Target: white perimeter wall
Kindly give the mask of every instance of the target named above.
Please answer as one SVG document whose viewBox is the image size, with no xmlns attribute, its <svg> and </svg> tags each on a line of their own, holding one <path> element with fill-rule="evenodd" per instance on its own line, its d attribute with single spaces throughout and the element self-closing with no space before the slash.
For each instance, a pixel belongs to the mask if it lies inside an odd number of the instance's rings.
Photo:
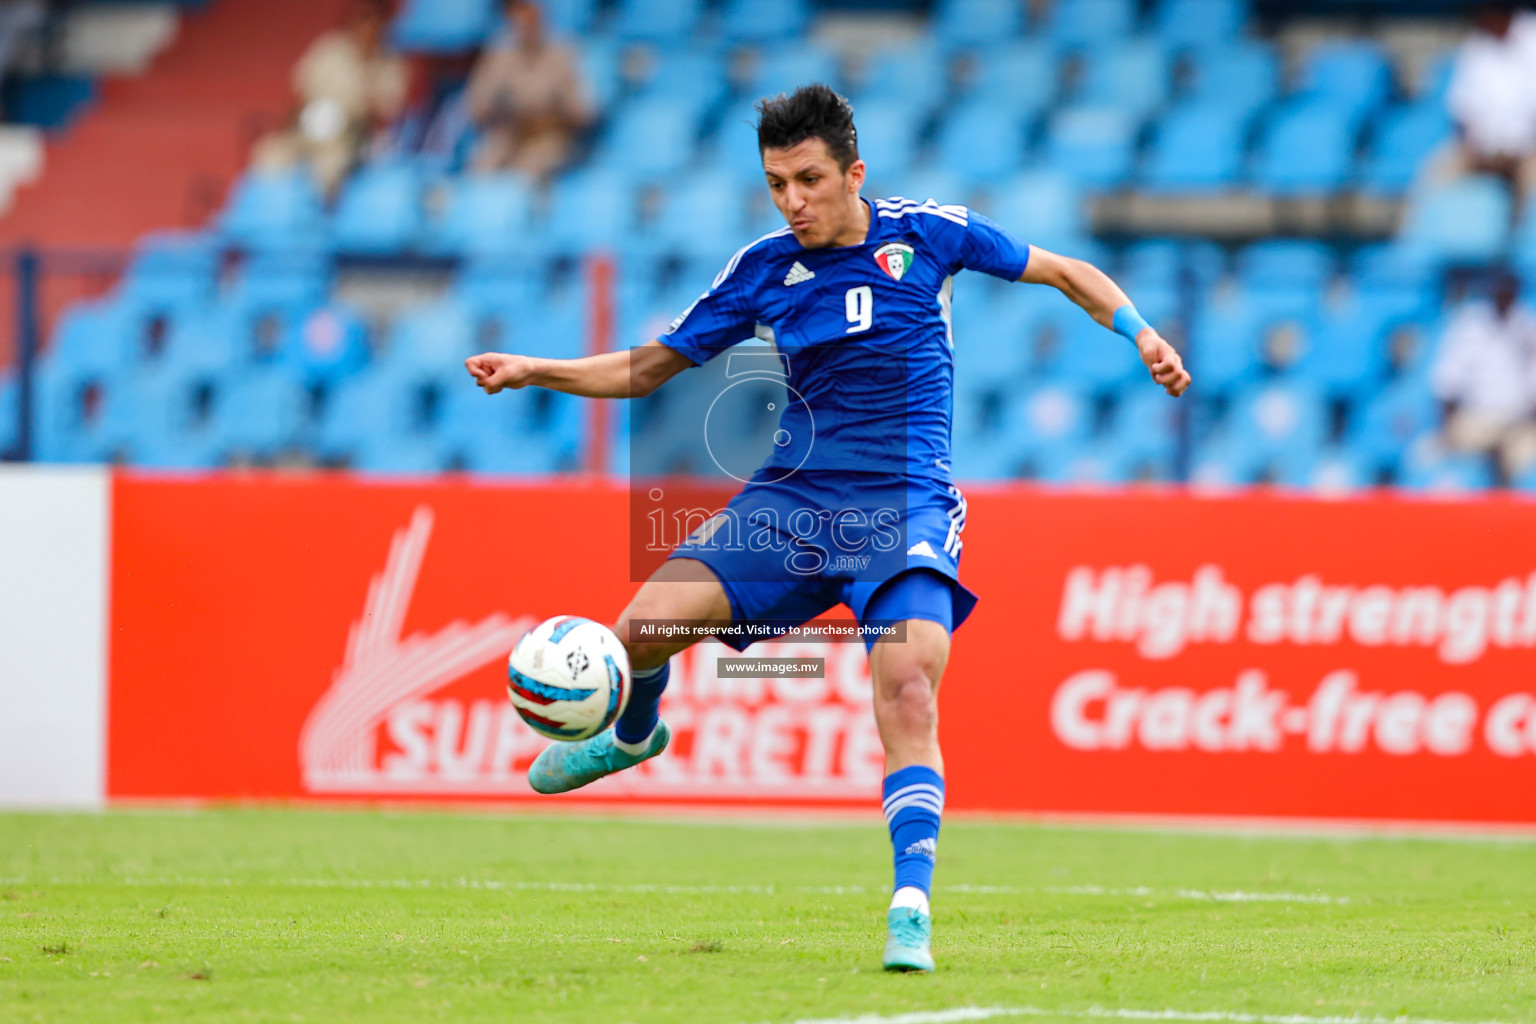
<svg viewBox="0 0 1536 1024">
<path fill-rule="evenodd" d="M 0 806 L 95 807 L 104 803 L 110 476 L 102 467 L 0 466 Z"/>
</svg>

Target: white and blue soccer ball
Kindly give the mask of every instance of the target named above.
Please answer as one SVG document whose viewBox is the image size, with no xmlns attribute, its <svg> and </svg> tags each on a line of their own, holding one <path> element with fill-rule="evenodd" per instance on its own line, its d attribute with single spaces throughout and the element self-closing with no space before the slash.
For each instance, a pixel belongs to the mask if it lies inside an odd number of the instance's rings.
<svg viewBox="0 0 1536 1024">
<path fill-rule="evenodd" d="M 627 652 L 614 632 L 600 623 L 577 616 L 556 616 L 534 627 L 517 642 L 509 657 L 508 697 L 522 719 L 539 734 L 560 741 L 579 741 L 595 735 L 614 723 L 627 705 L 631 690 L 631 672 Z"/>
</svg>

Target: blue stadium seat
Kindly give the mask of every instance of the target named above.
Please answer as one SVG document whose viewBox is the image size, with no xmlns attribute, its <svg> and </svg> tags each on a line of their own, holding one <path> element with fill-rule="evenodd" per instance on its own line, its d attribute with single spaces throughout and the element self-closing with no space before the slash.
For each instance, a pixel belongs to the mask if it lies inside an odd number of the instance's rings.
<svg viewBox="0 0 1536 1024">
<path fill-rule="evenodd" d="M 1124 484 L 1133 478 L 1132 460 L 1121 450 L 1110 444 L 1100 441 L 1090 441 L 1082 443 L 1054 445 L 1041 451 L 1036 461 L 1035 478 L 1046 484 L 1076 488 L 1099 488 Z"/>
<path fill-rule="evenodd" d="M 1253 175 L 1256 184 L 1278 195 L 1291 196 L 1324 194 L 1339 190 L 1348 179 L 1354 151 L 1354 121 L 1351 111 L 1328 102 L 1303 101 L 1287 105 L 1272 119 L 1260 143 Z"/>
<path fill-rule="evenodd" d="M 1243 144 L 1247 115 L 1227 105 L 1203 102 L 1179 107 L 1165 115 L 1158 124 L 1143 178 L 1143 185 L 1150 191 L 1165 193 L 1209 192 L 1230 188 L 1241 180 L 1243 168 Z"/>
<path fill-rule="evenodd" d="M 1299 452 L 1316 451 L 1321 447 L 1327 432 L 1327 411 L 1313 389 L 1304 381 L 1282 379 L 1245 390 L 1234 396 L 1232 409 L 1228 417 L 1229 429 L 1243 436 L 1264 463 L 1276 463 Z"/>
<path fill-rule="evenodd" d="M 542 8 L 547 24 L 555 34 L 573 37 L 585 35 L 591 27 L 599 4 L 599 0 L 559 0 L 559 2 L 544 4 Z"/>
<path fill-rule="evenodd" d="M 544 296 L 541 303 L 507 315 L 515 322 L 510 331 L 519 350 L 529 354 L 559 358 L 574 358 L 592 351 L 590 312 L 586 292 L 575 289 L 568 289 L 562 292 Z M 689 282 L 687 302 L 671 308 L 667 316 L 668 322 L 685 308 L 708 284 L 719 268 L 714 268 L 700 280 Z M 645 343 L 649 338 L 612 337 L 608 339 L 611 349 L 621 349 Z"/>
<path fill-rule="evenodd" d="M 1168 53 L 1156 38 L 1142 37 L 1116 41 L 1086 50 L 1084 79 L 1078 101 L 1083 106 L 1116 108 L 1143 117 L 1165 103 L 1171 87 L 1171 68 Z"/>
<path fill-rule="evenodd" d="M 1172 460 L 1177 450 L 1180 404 L 1146 380 L 1139 380 L 1120 389 L 1107 439 L 1131 461 L 1147 461 L 1166 463 Z"/>
<path fill-rule="evenodd" d="M 243 365 L 252 359 L 248 321 L 239 309 L 229 304 L 221 304 L 172 323 L 160 361 L 170 373 L 182 378 L 209 380 L 232 365 Z"/>
<path fill-rule="evenodd" d="M 961 482 L 1012 479 L 1018 477 L 1022 459 L 1020 455 L 1007 446 L 982 439 L 956 434 L 952 452 L 952 467 L 955 478 Z"/>
<path fill-rule="evenodd" d="M 1298 92 L 1348 111 L 1352 127 L 1358 127 L 1361 120 L 1387 99 L 1392 86 L 1391 68 L 1387 53 L 1374 40 L 1350 40 L 1321 43 L 1304 58 Z"/>
<path fill-rule="evenodd" d="M 1196 313 L 1191 327 L 1186 361 L 1193 376 L 1200 381 L 1201 391 L 1216 394 L 1227 392 L 1253 379 L 1260 370 L 1259 336 L 1260 328 L 1257 316 L 1244 295 L 1225 295 L 1202 305 Z"/>
<path fill-rule="evenodd" d="M 219 464 L 221 452 L 215 443 L 209 423 L 195 415 L 196 387 L 173 367 L 162 363 L 137 368 L 109 393 L 101 428 L 114 455 L 134 465 L 147 467 L 188 469 L 211 468 Z"/>
<path fill-rule="evenodd" d="M 446 456 L 436 438 L 430 435 L 382 436 L 370 435 L 356 449 L 349 464 L 350 471 L 364 475 L 381 477 L 437 475 L 449 468 Z"/>
<path fill-rule="evenodd" d="M 226 205 L 217 221 L 219 233 L 234 244 L 253 248 L 312 245 L 319 241 L 324 220 L 319 194 L 311 178 L 303 171 L 295 169 L 276 171 L 249 171 L 236 182 Z"/>
<path fill-rule="evenodd" d="M 370 164 L 362 168 L 343 186 L 331 224 L 332 242 L 337 251 L 375 255 L 403 252 L 414 246 L 422 229 L 421 183 L 415 168 L 403 163 Z"/>
<path fill-rule="evenodd" d="M 1351 422 L 1348 434 L 1349 446 L 1374 469 L 1395 469 L 1401 456 L 1416 438 L 1437 428 L 1439 420 L 1439 406 L 1424 375 L 1397 377 L 1368 401 Z"/>
<path fill-rule="evenodd" d="M 931 24 L 931 31 L 946 47 L 968 47 L 991 48 L 1020 35 L 1024 28 L 1024 5 L 1016 0 L 940 0 L 936 7 Z"/>
<path fill-rule="evenodd" d="M 578 63 L 582 79 L 598 111 L 603 112 L 609 109 L 625 88 L 625 56 L 632 45 L 611 35 L 584 37 L 578 50 Z"/>
<path fill-rule="evenodd" d="M 331 267 L 329 259 L 318 250 L 270 250 L 251 253 L 241 268 L 225 302 L 230 305 L 249 308 L 272 307 L 288 311 L 306 311 L 320 305 L 328 289 Z"/>
<path fill-rule="evenodd" d="M 970 181 L 997 181 L 1021 170 L 1027 144 L 1027 133 L 1021 119 L 1006 105 L 998 105 L 979 97 L 955 108 L 942 119 L 937 141 L 939 163 Z"/>
<path fill-rule="evenodd" d="M 654 221 L 648 227 L 645 235 L 667 250 L 690 257 L 709 258 L 728 255 L 743 244 L 747 206 L 743 192 L 745 186 L 730 176 L 717 172 L 701 172 L 677 181 L 662 190 L 661 202 Z"/>
<path fill-rule="evenodd" d="M 1055 251 L 1067 251 L 1079 247 L 1088 234 L 1081 191 L 1071 179 L 1055 171 L 1027 171 L 1003 183 L 993 190 L 992 200 L 982 212 L 1011 230 L 1027 231 L 1030 242 Z"/>
<path fill-rule="evenodd" d="M 874 173 L 885 173 L 886 168 L 905 169 L 915 162 L 921 116 L 905 103 L 892 100 L 871 100 L 859 105 L 856 112 L 859 152 Z"/>
<path fill-rule="evenodd" d="M 1334 497 L 1347 496 L 1372 487 L 1375 483 L 1375 473 L 1372 467 L 1350 448 L 1326 447 L 1311 454 L 1310 458 L 1288 460 L 1281 466 L 1277 482 L 1283 486 L 1306 491 L 1319 496 Z"/>
<path fill-rule="evenodd" d="M 653 100 L 669 102 L 691 112 L 712 110 L 728 93 L 731 81 L 725 56 L 718 51 L 702 48 L 674 48 L 658 54 L 651 72 L 638 92 L 637 101 Z"/>
<path fill-rule="evenodd" d="M 1164 280 L 1151 277 L 1143 278 L 1131 273 L 1117 272 L 1116 279 L 1133 299 L 1138 309 L 1150 324 L 1168 332 L 1172 324 L 1182 324 L 1184 299 L 1181 282 Z"/>
<path fill-rule="evenodd" d="M 996 105 L 1008 105 L 1018 114 L 1032 115 L 1044 110 L 1052 104 L 1059 90 L 1060 82 L 1057 52 L 1041 40 L 1032 38 L 1008 43 L 1000 48 L 983 51 L 975 56 L 977 63 L 968 93 L 979 100 Z"/>
<path fill-rule="evenodd" d="M 790 93 L 800 86 L 820 82 L 837 89 L 841 88 L 840 60 L 836 54 L 818 46 L 801 41 L 794 44 L 765 49 L 758 54 L 752 71 L 742 84 L 744 94 L 754 100 L 759 97 Z"/>
<path fill-rule="evenodd" d="M 929 41 L 922 43 L 877 50 L 865 66 L 852 98 L 862 141 L 865 108 L 906 107 L 914 121 L 921 121 L 946 94 L 949 86 L 950 55 Z"/>
<path fill-rule="evenodd" d="M 704 6 L 702 0 L 620 0 L 612 27 L 617 36 L 627 39 L 636 39 L 659 43 L 678 43 L 690 36 L 697 28 Z"/>
<path fill-rule="evenodd" d="M 1133 380 L 1144 379 L 1145 369 L 1133 347 L 1074 307 L 1061 310 L 1054 320 L 1060 333 L 1060 343 L 1050 362 L 1043 369 L 1055 378 L 1094 392 L 1102 392 Z M 1156 316 L 1149 307 L 1143 313 Z"/>
<path fill-rule="evenodd" d="M 493 32 L 498 20 L 495 0 L 407 0 L 394 22 L 391 33 L 396 45 L 403 50 L 439 53 L 450 53 L 476 48 Z"/>
<path fill-rule="evenodd" d="M 1045 146 L 1048 162 L 1053 168 L 1092 188 L 1113 189 L 1123 184 L 1129 176 L 1133 162 L 1137 127 L 1135 119 L 1125 111 L 1112 107 L 1076 107 L 1060 111 L 1051 121 Z"/>
<path fill-rule="evenodd" d="M 145 235 L 136 242 L 134 256 L 118 287 L 118 294 L 125 301 L 139 305 L 176 308 L 201 305 L 211 299 L 217 282 L 219 257 L 215 240 L 205 232 L 161 231 Z"/>
<path fill-rule="evenodd" d="M 77 376 L 108 376 L 133 364 L 140 354 L 136 347 L 129 307 L 122 303 L 109 301 L 76 302 L 64 312 L 55 328 L 52 340 L 42 359 L 42 363 L 59 367 Z"/>
<path fill-rule="evenodd" d="M 1396 481 L 1399 486 L 1413 491 L 1443 495 L 1471 494 L 1491 489 L 1496 483 L 1491 461 L 1487 458 L 1445 451 L 1435 436 L 1426 434 L 1410 444 L 1400 463 Z"/>
<path fill-rule="evenodd" d="M 963 275 L 957 278 L 957 291 L 964 283 L 972 286 L 957 296 L 953 308 L 957 388 L 962 382 L 973 390 L 1009 386 L 1024 379 L 1025 375 L 1037 367 L 1036 333 L 1051 313 L 1050 297 L 1040 288 L 1012 287 L 1001 290 L 977 287 Z"/>
<path fill-rule="evenodd" d="M 1334 273 L 1334 256 L 1323 243 L 1306 239 L 1272 239 L 1250 244 L 1242 249 L 1236 260 L 1236 270 L 1239 278 L 1248 288 L 1259 288 L 1290 285 L 1299 285 L 1322 288 Z"/>
<path fill-rule="evenodd" d="M 1395 242 L 1362 246 L 1353 253 L 1350 259 L 1350 276 L 1359 287 L 1393 291 L 1415 292 L 1425 303 L 1438 302 L 1442 283 L 1437 270 Z"/>
<path fill-rule="evenodd" d="M 581 399 L 553 391 L 502 391 L 501 395 L 486 395 L 476 388 L 456 388 L 445 395 L 436 432 L 444 447 L 462 454 L 471 468 L 488 467 L 500 457 L 489 454 L 474 455 L 476 450 L 493 450 L 544 441 L 557 452 L 574 458 L 579 450 L 586 411 Z"/>
<path fill-rule="evenodd" d="M 1148 238 L 1133 243 L 1124 250 L 1122 273 L 1135 279 L 1144 280 L 1166 288 L 1177 287 L 1187 274 L 1198 286 L 1209 286 L 1226 272 L 1226 258 L 1224 250 L 1214 242 L 1160 238 Z"/>
<path fill-rule="evenodd" d="M 455 280 L 452 293 L 474 308 L 484 310 L 521 310 L 535 303 L 545 290 L 546 267 L 537 253 L 532 260 L 519 253 L 495 256 L 484 256 L 467 260 Z"/>
<path fill-rule="evenodd" d="M 764 180 L 756 129 L 757 114 L 754 108 L 755 99 L 745 99 L 729 108 L 721 118 L 708 147 L 707 165 L 712 170 L 732 176 L 743 182 L 761 186 Z"/>
<path fill-rule="evenodd" d="M 1158 38 L 1171 45 L 1182 46 L 1206 44 L 1229 40 L 1241 34 L 1247 17 L 1246 0 L 1160 0 L 1154 19 L 1154 30 Z"/>
<path fill-rule="evenodd" d="M 1260 41 L 1245 40 L 1238 42 L 1215 42 L 1190 54 L 1192 79 L 1189 98 L 1192 103 L 1223 105 L 1236 112 L 1250 114 L 1276 97 L 1279 93 L 1280 73 L 1279 58 L 1271 46 Z"/>
<path fill-rule="evenodd" d="M 1406 191 L 1420 171 L 1426 159 L 1454 133 L 1453 125 L 1441 101 L 1430 100 L 1392 108 L 1382 119 L 1374 132 L 1369 154 L 1361 178 L 1361 184 L 1369 192 L 1396 196 Z"/>
<path fill-rule="evenodd" d="M 1067 46 L 1091 44 L 1128 34 L 1135 24 L 1135 0 L 1057 0 L 1043 28 L 1045 35 L 1056 44 Z"/>
<path fill-rule="evenodd" d="M 631 177 L 652 178 L 670 176 L 691 166 L 699 133 L 700 111 L 692 102 L 680 102 L 674 98 L 644 97 L 626 105 L 617 112 L 597 156 L 599 164 L 617 170 L 621 169 Z"/>
<path fill-rule="evenodd" d="M 299 442 L 304 428 L 309 400 L 307 392 L 296 376 L 284 368 L 275 365 L 256 369 L 244 368 L 228 373 L 219 382 L 218 396 L 214 404 L 213 434 L 225 453 L 267 458 Z"/>
<path fill-rule="evenodd" d="M 322 415 L 314 436 L 315 451 L 325 460 L 350 462 L 375 438 L 392 439 L 409 435 L 415 410 L 413 406 L 414 384 L 399 375 L 376 369 L 368 369 L 341 381 L 328 393 Z"/>
<path fill-rule="evenodd" d="M 533 192 L 524 179 L 514 174 L 466 174 L 450 180 L 443 186 L 443 215 L 427 224 L 424 245 L 426 251 L 474 257 L 526 253 L 532 241 Z"/>
<path fill-rule="evenodd" d="M 368 363 L 367 326 L 358 312 L 337 302 L 333 301 L 304 318 L 298 329 L 290 334 L 278 354 L 278 361 L 290 369 L 307 385 L 329 384 L 356 373 Z"/>
<path fill-rule="evenodd" d="M 1002 441 L 1037 465 L 1044 452 L 1054 445 L 1078 443 L 1088 439 L 1092 423 L 1091 403 L 1080 389 L 1061 383 L 1041 383 L 1020 393 L 1008 395 L 1002 422 Z"/>
<path fill-rule="evenodd" d="M 462 360 L 482 350 L 477 344 L 477 314 L 469 305 L 454 297 L 450 296 L 407 310 L 396 318 L 389 333 L 389 343 L 379 362 L 380 369 L 386 372 L 423 380 L 440 380 L 457 381 L 464 372 Z"/>
<path fill-rule="evenodd" d="M 1211 433 L 1197 433 L 1192 440 L 1189 467 L 1189 483 L 1195 491 L 1224 491 L 1249 486 L 1258 482 L 1264 466 L 1260 455 L 1244 436 L 1224 431 Z"/>
<path fill-rule="evenodd" d="M 190 392 L 183 381 L 160 365 L 140 365 L 114 381 L 108 393 L 101 427 L 111 448 L 129 461 L 137 461 L 138 451 L 164 442 L 174 434 L 187 428 L 190 408 Z"/>
<path fill-rule="evenodd" d="M 1323 393 L 1331 397 L 1363 400 L 1377 391 L 1387 370 L 1385 339 L 1388 328 L 1399 315 L 1393 305 L 1369 293 L 1356 291 L 1353 296 L 1326 309 L 1297 369 Z"/>
<path fill-rule="evenodd" d="M 720 31 L 727 40 L 751 43 L 760 43 L 782 41 L 798 38 L 805 33 L 809 17 L 807 0 L 726 0 L 720 16 Z"/>
<path fill-rule="evenodd" d="M 1511 199 L 1508 188 L 1501 180 L 1483 176 L 1471 176 L 1440 185 L 1415 195 L 1410 203 L 1398 241 L 1406 253 L 1435 265 L 1449 263 L 1488 263 L 1502 258 L 1507 250 L 1510 238 Z"/>
<path fill-rule="evenodd" d="M 636 215 L 636 203 L 633 191 L 633 178 L 615 168 L 594 168 L 569 173 L 557 179 L 551 191 L 547 233 L 552 244 L 566 247 L 575 252 L 585 252 L 595 247 L 612 245 L 633 228 Z"/>
</svg>

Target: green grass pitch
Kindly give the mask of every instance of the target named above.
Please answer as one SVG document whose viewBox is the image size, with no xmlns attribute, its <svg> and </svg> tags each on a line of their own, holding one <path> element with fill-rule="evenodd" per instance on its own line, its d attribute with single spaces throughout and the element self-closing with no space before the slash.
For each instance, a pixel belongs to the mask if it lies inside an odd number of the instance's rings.
<svg viewBox="0 0 1536 1024">
<path fill-rule="evenodd" d="M 1520 841 L 1207 834 L 950 821 L 944 826 L 935 896 L 937 974 L 888 976 L 879 969 L 890 852 L 879 815 L 857 823 L 566 818 L 487 813 L 239 810 L 0 815 L 0 1022 L 249 1021 L 783 1022 L 907 1014 L 912 1022 L 980 1019 L 983 1015 L 931 1011 L 992 1007 L 1031 1020 L 1152 1019 L 1229 1021 L 1295 1015 L 1297 1024 L 1336 1018 L 1536 1022 L 1536 844 Z"/>
</svg>

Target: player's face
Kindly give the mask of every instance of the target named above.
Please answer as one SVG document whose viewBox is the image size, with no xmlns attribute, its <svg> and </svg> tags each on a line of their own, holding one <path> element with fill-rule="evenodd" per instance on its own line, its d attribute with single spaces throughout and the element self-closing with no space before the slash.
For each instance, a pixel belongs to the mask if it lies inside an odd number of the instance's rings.
<svg viewBox="0 0 1536 1024">
<path fill-rule="evenodd" d="M 864 179 L 864 163 L 856 160 L 845 172 L 840 168 L 822 139 L 810 138 L 790 148 L 769 148 L 762 152 L 763 165 L 773 201 L 803 247 L 814 248 L 857 243 L 864 228 L 863 209 L 858 193 Z"/>
</svg>

